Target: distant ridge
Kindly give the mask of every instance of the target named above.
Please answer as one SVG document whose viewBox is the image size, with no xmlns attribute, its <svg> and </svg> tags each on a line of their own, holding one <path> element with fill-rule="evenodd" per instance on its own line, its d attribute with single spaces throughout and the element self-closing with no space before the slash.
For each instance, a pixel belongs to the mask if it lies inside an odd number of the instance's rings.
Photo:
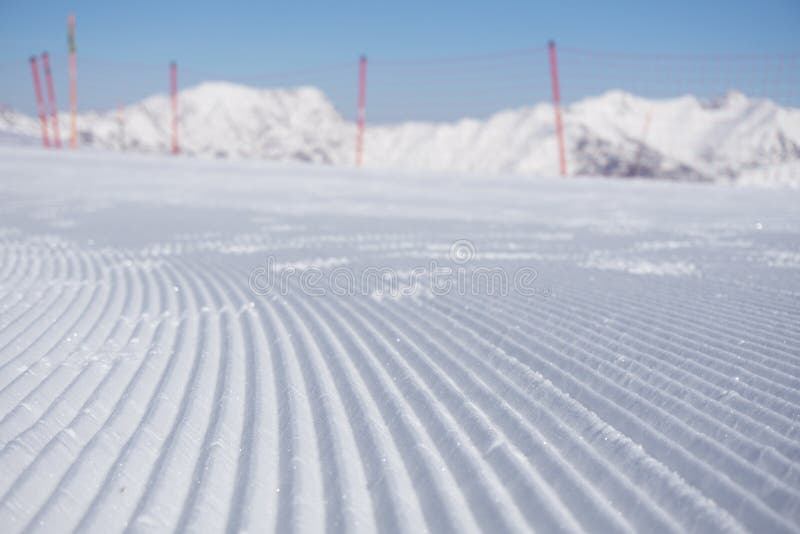
<svg viewBox="0 0 800 534">
<path fill-rule="evenodd" d="M 690 96 L 660 100 L 646 99 L 616 90 L 566 106 L 564 116 L 569 174 L 774 184 L 800 185 L 800 109 L 779 107 L 776 103 L 731 92 L 717 99 L 703 100 Z M 208 82 L 180 91 L 181 148 L 185 154 L 208 157 L 247 158 L 349 165 L 354 161 L 355 125 L 344 120 L 321 90 L 311 87 L 284 89 L 259 89 L 223 82 Z M 445 123 L 413 122 L 367 128 L 364 162 L 369 167 L 425 170 L 542 175 L 557 175 L 557 165 L 552 106 L 545 102 L 532 107 L 501 111 L 485 119 L 466 119 Z M 107 149 L 167 153 L 170 147 L 170 105 L 167 95 L 155 95 L 125 108 L 124 139 L 120 130 L 117 111 L 84 113 L 78 118 L 82 144 Z M 38 120 L 6 109 L 0 112 L 0 142 L 39 136 Z"/>
</svg>

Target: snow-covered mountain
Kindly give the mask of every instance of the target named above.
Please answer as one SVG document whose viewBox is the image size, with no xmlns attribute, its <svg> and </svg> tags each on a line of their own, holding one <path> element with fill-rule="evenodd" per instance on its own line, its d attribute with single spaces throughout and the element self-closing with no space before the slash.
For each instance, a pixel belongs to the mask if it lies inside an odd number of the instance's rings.
<svg viewBox="0 0 800 534">
<path fill-rule="evenodd" d="M 569 174 L 655 177 L 688 180 L 726 180 L 744 182 L 800 184 L 800 108 L 783 108 L 768 100 L 749 98 L 735 91 L 710 102 L 690 96 L 663 100 L 650 100 L 619 91 L 614 91 L 580 101 L 563 109 Z M 292 89 L 258 89 L 221 82 L 207 82 L 180 92 L 180 116 L 181 148 L 184 153 L 203 156 L 303 161 L 332 164 L 353 164 L 355 148 L 355 126 L 344 120 L 324 94 L 311 86 Z M 447 123 L 410 122 L 395 125 L 367 127 L 364 161 L 369 167 L 544 175 L 558 174 L 553 105 L 542 103 L 532 107 L 501 111 L 484 120 L 468 119 Z M 84 113 L 78 117 L 82 144 L 111 149 L 162 152 L 169 151 L 171 135 L 170 101 L 166 95 L 155 95 L 120 111 Z M 39 135 L 38 120 L 9 110 L 0 111 L 0 139 Z M 68 124 L 64 113 L 60 124 Z"/>
<path fill-rule="evenodd" d="M 347 153 L 341 145 L 348 127 L 322 92 L 310 87 L 285 90 L 263 90 L 227 83 L 209 82 L 181 91 L 179 95 L 179 125 L 181 149 L 184 153 L 217 157 L 256 158 L 310 161 L 325 163 L 343 163 L 342 156 Z M 171 103 L 168 95 L 155 95 L 123 109 L 104 112 L 88 112 L 79 115 L 78 124 L 81 144 L 110 149 L 150 152 L 168 152 L 171 148 Z M 0 112 L 0 131 L 40 136 L 39 120 L 6 110 Z M 64 138 L 68 115 L 61 112 L 59 120 Z"/>
</svg>

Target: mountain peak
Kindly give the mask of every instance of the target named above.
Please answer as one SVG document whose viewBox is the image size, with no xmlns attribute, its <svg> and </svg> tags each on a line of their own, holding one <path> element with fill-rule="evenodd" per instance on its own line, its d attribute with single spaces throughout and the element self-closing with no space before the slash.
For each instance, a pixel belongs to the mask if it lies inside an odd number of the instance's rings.
<svg viewBox="0 0 800 534">
<path fill-rule="evenodd" d="M 747 177 L 750 182 L 775 177 L 800 182 L 800 111 L 732 91 L 718 98 L 702 100 L 690 95 L 666 99 L 648 99 L 618 89 L 568 105 L 564 112 L 568 170 L 573 174 L 668 177 L 676 179 L 726 180 Z M 344 120 L 323 92 L 314 87 L 258 88 L 221 81 L 209 81 L 181 90 L 179 97 L 180 146 L 184 154 L 217 157 L 256 158 L 353 165 L 355 150 L 355 125 Z M 431 170 L 556 175 L 558 170 L 552 106 L 546 102 L 537 106 L 500 111 L 485 119 L 470 119 L 446 123 L 416 122 L 368 127 L 364 142 L 364 161 L 367 166 Z M 123 126 L 116 112 L 83 113 L 78 120 L 82 144 L 117 150 L 164 152 L 170 151 L 171 109 L 168 95 L 161 94 L 125 108 Z M 0 131 L 36 137 L 39 125 L 37 119 L 6 110 L 0 114 Z"/>
</svg>

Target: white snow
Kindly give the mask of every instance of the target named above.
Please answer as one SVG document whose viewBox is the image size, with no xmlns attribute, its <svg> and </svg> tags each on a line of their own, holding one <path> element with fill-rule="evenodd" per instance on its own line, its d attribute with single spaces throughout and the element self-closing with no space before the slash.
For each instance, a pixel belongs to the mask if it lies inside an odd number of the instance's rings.
<svg viewBox="0 0 800 534">
<path fill-rule="evenodd" d="M 800 183 L 800 109 L 781 107 L 766 99 L 752 98 L 733 91 L 711 102 L 688 96 L 661 100 L 644 99 L 618 90 L 566 106 L 564 116 L 568 171 L 573 175 L 642 176 L 686 180 L 704 180 L 797 187 Z M 222 82 L 207 82 L 179 92 L 179 125 L 181 146 L 185 153 L 209 157 L 246 158 L 353 165 L 355 154 L 355 125 L 345 120 L 320 90 L 310 87 L 287 89 L 259 89 Z M 484 120 L 466 119 L 451 123 L 409 123 L 375 126 L 368 123 L 365 138 L 364 164 L 372 168 L 552 176 L 558 172 L 553 107 L 547 102 L 527 108 L 500 111 Z M 168 95 L 155 95 L 121 111 L 81 113 L 78 121 L 83 144 L 109 149 L 167 153 L 171 147 L 171 109 Z M 6 109 L 0 112 L 0 132 L 23 134 L 31 140 L 40 134 L 37 120 Z M 66 114 L 60 116 L 61 124 L 68 124 Z"/>
<path fill-rule="evenodd" d="M 0 147 L 0 525 L 3 532 L 133 531 L 268 532 L 553 532 L 797 532 L 800 527 L 800 209 L 800 191 L 659 182 L 410 173 L 245 161 L 223 161 L 82 151 L 46 152 L 37 147 Z M 295 282 L 284 294 L 255 292 L 251 276 L 272 257 L 279 272 L 357 273 L 370 268 L 387 269 L 405 281 L 435 265 L 462 266 L 469 277 L 483 268 L 534 272 L 532 293 L 439 292 L 425 278 L 415 281 L 413 298 L 397 298 L 366 288 L 359 294 L 337 295 L 324 277 L 325 295 L 306 294 Z M 467 253 L 447 262 L 455 243 Z"/>
</svg>

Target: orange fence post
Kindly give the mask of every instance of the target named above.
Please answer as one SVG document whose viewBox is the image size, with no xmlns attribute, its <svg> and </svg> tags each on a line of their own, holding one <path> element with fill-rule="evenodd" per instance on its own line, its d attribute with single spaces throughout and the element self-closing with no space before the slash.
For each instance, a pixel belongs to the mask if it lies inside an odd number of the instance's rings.
<svg viewBox="0 0 800 534">
<path fill-rule="evenodd" d="M 553 102 L 555 110 L 556 133 L 557 137 L 559 156 L 559 170 L 562 177 L 567 176 L 565 149 L 561 108 L 560 91 L 557 66 L 556 47 L 555 42 L 551 40 L 548 45 L 553 97 Z"/>
<path fill-rule="evenodd" d="M 46 113 L 43 99 L 40 79 L 36 57 L 35 56 L 30 58 L 30 62 L 33 79 L 36 100 L 40 119 L 43 145 L 49 148 L 50 144 L 48 134 Z"/>
<path fill-rule="evenodd" d="M 69 56 L 70 100 L 70 145 L 74 150 L 77 146 L 77 72 L 76 57 L 75 34 L 75 18 L 74 14 L 70 14 L 68 18 L 68 34 Z"/>
<path fill-rule="evenodd" d="M 42 56 L 43 69 L 44 71 L 49 103 L 55 147 L 57 148 L 61 148 L 61 144 L 56 102 L 55 93 L 48 53 L 44 52 Z"/>
</svg>

